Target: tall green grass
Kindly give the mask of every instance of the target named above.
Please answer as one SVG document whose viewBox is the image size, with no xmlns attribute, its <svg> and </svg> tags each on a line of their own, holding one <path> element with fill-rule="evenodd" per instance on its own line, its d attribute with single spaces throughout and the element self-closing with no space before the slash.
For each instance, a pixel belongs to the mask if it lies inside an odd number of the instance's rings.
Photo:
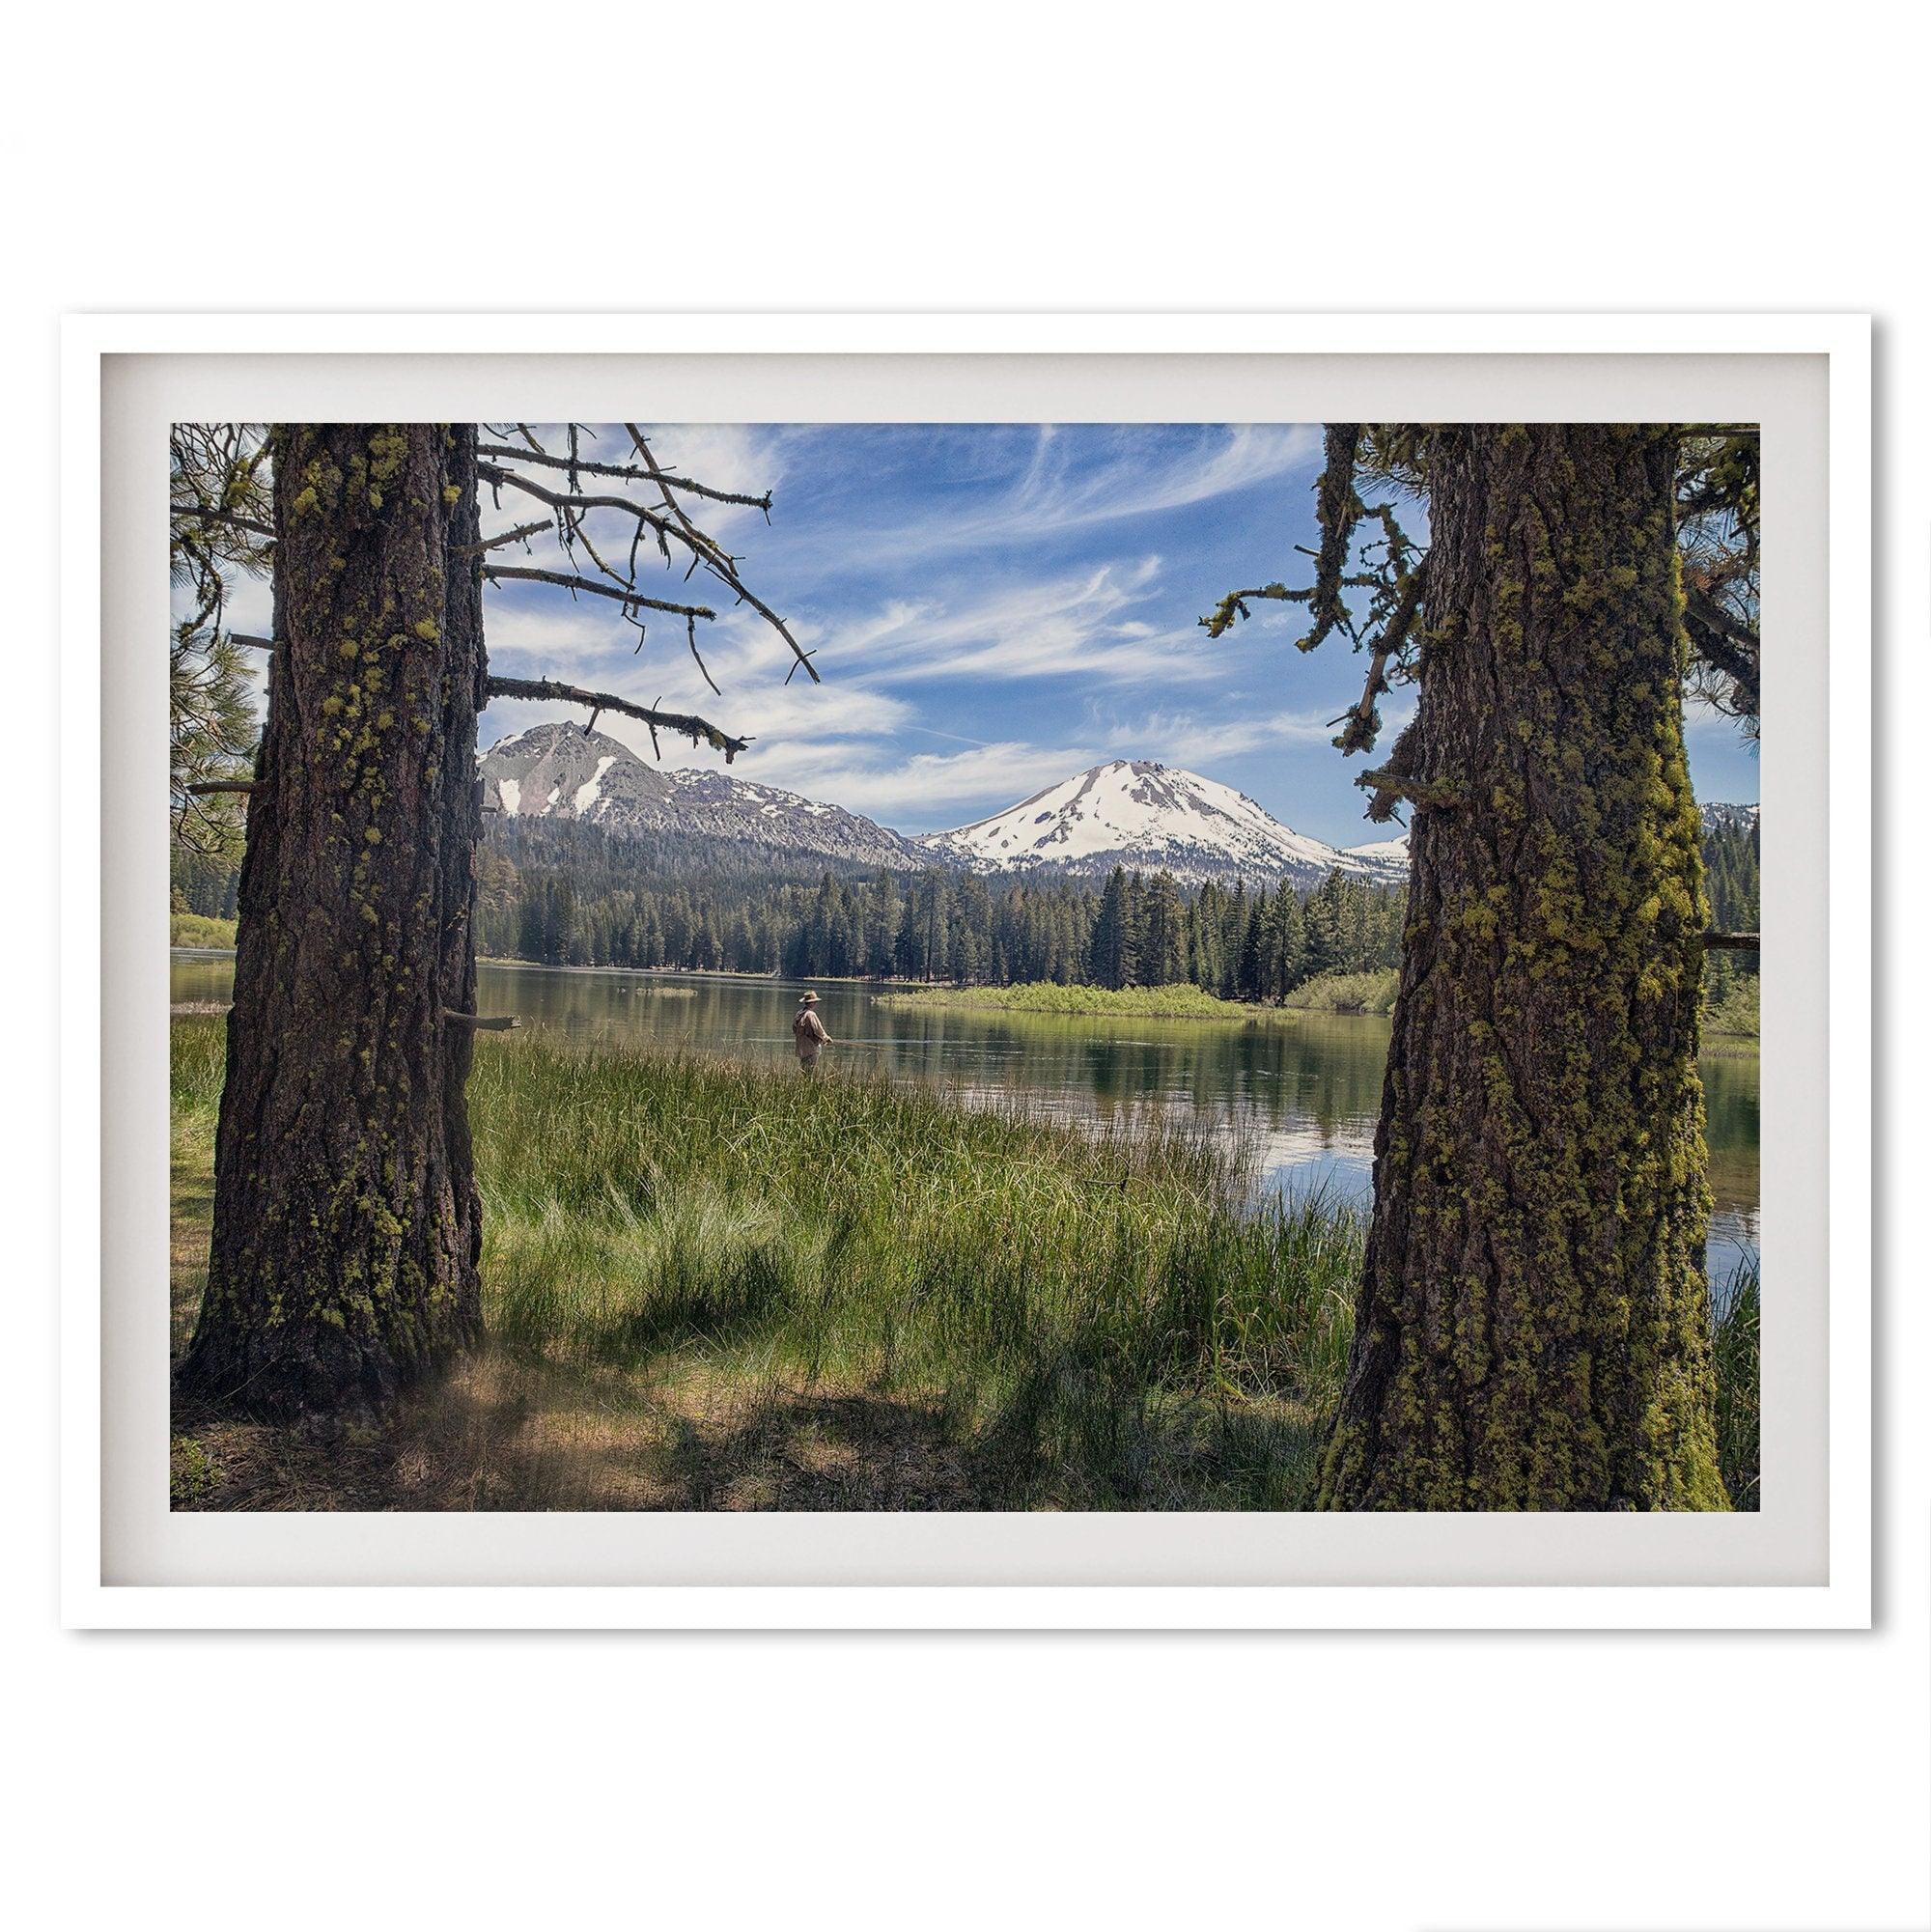
<svg viewBox="0 0 1931 1932">
<path fill-rule="evenodd" d="M 1713 1335 L 1717 1386 L 1716 1427 L 1720 1466 L 1733 1508 L 1751 1512 L 1760 1508 L 1760 1282 L 1758 1260 L 1752 1254 L 1738 1265 L 1729 1280 L 1719 1287 Z"/>
<path fill-rule="evenodd" d="M 1311 1203 L 1249 1211 L 1249 1177 L 1240 1149 L 1148 1120 L 1086 1135 L 1014 1105 L 970 1108 L 938 1091 L 724 1063 L 491 1041 L 480 1051 L 472 1084 L 492 1328 L 504 1346 L 559 1360 L 639 1368 L 673 1354 L 735 1380 L 897 1393 L 936 1408 L 972 1459 L 977 1487 L 1003 1505 L 1290 1504 L 1305 1482 L 1318 1423 L 1339 1389 L 1361 1231 L 1353 1218 Z"/>
<path fill-rule="evenodd" d="M 607 1048 L 578 1049 L 536 1035 L 479 1041 L 469 1098 L 485 1213 L 485 1313 L 497 1351 L 532 1371 L 526 1386 L 599 1404 L 622 1389 L 727 1390 L 749 1434 L 802 1394 L 857 1398 L 941 1435 L 980 1508 L 1293 1508 L 1307 1503 L 1318 1448 L 1345 1372 L 1363 1228 L 1357 1213 L 1321 1198 L 1255 1202 L 1244 1149 L 1149 1117 L 1084 1134 L 1015 1104 L 982 1108 L 934 1089 Z M 173 1027 L 177 1218 L 204 1223 L 224 1047 L 221 1022 L 184 1017 Z M 1722 1467 L 1738 1507 L 1754 1507 L 1756 1470 L 1756 1286 L 1752 1268 L 1726 1302 L 1716 1334 Z M 178 1253 L 181 1335 L 199 1285 Z"/>
</svg>

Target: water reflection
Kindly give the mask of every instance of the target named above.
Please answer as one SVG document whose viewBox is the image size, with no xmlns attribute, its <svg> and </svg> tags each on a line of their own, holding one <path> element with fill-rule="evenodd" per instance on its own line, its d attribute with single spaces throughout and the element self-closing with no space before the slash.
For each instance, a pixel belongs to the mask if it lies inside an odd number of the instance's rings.
<svg viewBox="0 0 1931 1932">
<path fill-rule="evenodd" d="M 948 1085 L 971 1104 L 993 1104 L 1020 1090 L 1065 1118 L 1112 1120 L 1151 1107 L 1240 1134 L 1251 1143 L 1263 1186 L 1366 1200 L 1387 1035 L 1385 1021 L 1304 1014 L 1290 1024 L 1105 1020 L 891 1007 L 870 988 L 817 982 L 821 1015 L 835 1043 L 831 1064 Z M 697 975 L 667 976 L 484 965 L 479 970 L 481 1010 L 517 1013 L 525 1025 L 586 1040 L 638 1040 L 663 1050 L 787 1061 L 799 984 Z M 1709 1244 L 1713 1277 L 1721 1279 L 1758 1240 L 1758 1061 L 1751 1055 L 1704 1062 L 1712 1187 L 1716 1201 Z M 175 1001 L 226 1000 L 232 980 L 231 954 L 176 953 L 172 971 Z"/>
</svg>

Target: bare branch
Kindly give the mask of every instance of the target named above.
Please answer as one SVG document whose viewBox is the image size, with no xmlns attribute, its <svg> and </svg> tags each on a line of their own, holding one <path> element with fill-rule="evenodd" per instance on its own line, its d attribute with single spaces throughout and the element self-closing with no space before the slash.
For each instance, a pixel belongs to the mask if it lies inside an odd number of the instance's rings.
<svg viewBox="0 0 1931 1932">
<path fill-rule="evenodd" d="M 1337 722 L 1346 722 L 1332 743 L 1346 755 L 1371 749 L 1379 737 L 1382 722 L 1376 699 L 1388 691 L 1386 673 L 1388 664 L 1401 658 L 1421 608 L 1425 588 L 1427 564 L 1425 559 L 1400 580 L 1394 607 L 1373 642 L 1370 665 L 1360 701 Z"/>
<path fill-rule="evenodd" d="M 584 706 L 596 712 L 610 711 L 639 719 L 652 729 L 654 742 L 658 726 L 688 738 L 693 744 L 706 743 L 722 752 L 728 765 L 751 741 L 733 737 L 699 716 L 666 712 L 637 704 L 614 694 L 594 691 L 546 679 L 532 680 L 491 675 L 487 682 L 490 696 L 571 703 Z"/>
<path fill-rule="evenodd" d="M 582 535 L 575 522 L 580 514 L 595 508 L 630 516 L 661 537 L 675 537 L 704 562 L 716 558 L 729 562 L 727 553 L 684 519 L 677 523 L 626 497 L 618 495 L 594 495 L 552 491 L 527 478 L 497 466 L 478 463 L 478 478 L 495 487 L 510 487 L 542 502 L 571 521 L 574 535 Z M 532 531 L 551 527 L 547 522 L 525 526 Z M 619 582 L 626 580 L 618 573 L 608 572 Z"/>
<path fill-rule="evenodd" d="M 696 494 L 769 511 L 770 497 L 751 498 L 708 490 L 660 468 L 636 425 L 625 425 L 641 458 L 641 465 L 600 464 L 582 460 L 574 454 L 557 459 L 533 447 L 529 454 L 505 445 L 485 445 L 482 450 L 512 462 L 539 461 L 567 473 L 573 487 L 568 492 L 554 491 L 497 463 L 479 462 L 479 476 L 494 488 L 510 487 L 546 504 L 557 514 L 559 538 L 566 547 L 580 541 L 595 563 L 621 594 L 619 602 L 692 615 L 692 607 L 649 599 L 635 592 L 636 542 L 632 542 L 629 574 L 615 570 L 599 555 L 582 522 L 588 512 L 601 509 L 632 518 L 640 531 L 650 530 L 667 560 L 669 540 L 675 539 L 691 554 L 686 578 L 700 566 L 774 629 L 794 653 L 794 673 L 800 664 L 815 683 L 821 678 L 783 619 L 743 582 L 731 552 L 695 524 L 672 492 L 687 487 Z M 587 495 L 574 488 L 579 474 L 613 475 L 657 486 L 663 506 L 660 512 L 619 495 Z M 521 575 L 595 589 L 589 580 L 522 572 Z M 699 607 L 695 613 L 711 619 L 715 613 Z"/>
<path fill-rule="evenodd" d="M 554 525 L 546 518 L 520 525 L 472 546 L 462 546 L 464 554 L 481 554 L 550 530 Z"/>
<path fill-rule="evenodd" d="M 509 579 L 540 581 L 602 597 L 629 606 L 654 609 L 668 613 L 714 621 L 717 612 L 707 606 L 683 604 L 650 598 L 617 584 L 604 584 L 584 576 L 531 567 L 518 567 L 485 563 L 482 567 L 483 575 L 490 580 Z"/>
<path fill-rule="evenodd" d="M 719 688 L 712 677 L 698 649 L 694 619 L 686 619 L 688 648 L 704 681 L 715 695 L 721 695 Z"/>
<path fill-rule="evenodd" d="M 271 541 L 275 534 L 271 526 L 228 511 L 197 505 L 175 502 L 170 504 L 170 517 L 188 517 L 232 527 Z"/>
<path fill-rule="evenodd" d="M 756 496 L 720 490 L 691 479 L 635 465 L 605 463 L 580 460 L 574 462 L 543 450 L 532 438 L 532 447 L 526 450 L 505 445 L 478 443 L 478 457 L 532 462 L 557 469 L 635 481 L 660 480 L 679 490 L 720 503 L 757 509 L 769 515 L 772 501 L 771 491 Z"/>
</svg>

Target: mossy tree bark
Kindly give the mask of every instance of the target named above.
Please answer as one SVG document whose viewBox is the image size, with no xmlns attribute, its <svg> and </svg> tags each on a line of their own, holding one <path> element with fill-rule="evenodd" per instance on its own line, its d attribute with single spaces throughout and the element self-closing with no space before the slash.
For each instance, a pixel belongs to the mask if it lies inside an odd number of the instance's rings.
<svg viewBox="0 0 1931 1932">
<path fill-rule="evenodd" d="M 473 1008 L 472 893 L 481 806 L 473 777 L 477 712 L 486 699 L 480 588 L 473 426 L 368 425 L 279 426 L 274 433 L 275 651 L 240 883 L 237 967 L 216 1152 L 214 1225 L 208 1288 L 181 1378 L 186 1389 L 273 1416 L 374 1410 L 479 1331 L 480 1218 L 463 1097 L 471 1050 L 469 1031 L 443 1017 Z"/>
<path fill-rule="evenodd" d="M 1708 1204 L 1703 1107 L 1696 1059 L 1705 909 L 1680 709 L 1686 652 L 1672 499 L 1675 436 L 1664 431 L 1595 426 L 1444 428 L 1425 444 L 1432 544 L 1418 710 L 1391 763 L 1414 810 L 1407 942 L 1376 1147 L 1375 1202 L 1346 1394 L 1325 1459 L 1320 1500 L 1328 1507 L 1408 1509 L 1720 1508 L 1704 1250 Z"/>
</svg>

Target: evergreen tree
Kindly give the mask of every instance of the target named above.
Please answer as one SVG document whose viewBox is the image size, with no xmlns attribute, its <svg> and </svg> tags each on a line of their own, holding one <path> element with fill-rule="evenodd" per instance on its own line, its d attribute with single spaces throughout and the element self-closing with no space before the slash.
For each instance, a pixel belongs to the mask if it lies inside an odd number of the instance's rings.
<svg viewBox="0 0 1931 1932">
<path fill-rule="evenodd" d="M 1685 606 L 1678 511 L 1723 493 L 1754 554 L 1755 440 L 1641 427 L 1540 425 L 1330 428 L 1318 498 L 1322 539 L 1312 588 L 1236 594 L 1209 621 L 1222 630 L 1252 596 L 1298 596 L 1310 605 L 1310 649 L 1345 621 L 1370 650 L 1367 686 L 1336 742 L 1345 752 L 1372 746 L 1389 676 L 1416 678 L 1420 705 L 1384 765 L 1364 775 L 1373 818 L 1412 810 L 1408 936 L 1376 1148 L 1375 1201 L 1344 1396 L 1324 1462 L 1321 1499 L 1333 1508 L 1722 1508 L 1713 1424 L 1702 1100 L 1695 1060 L 1707 910 L 1682 729 L 1687 633 L 1710 634 L 1707 570 Z M 1433 547 L 1422 559 L 1388 507 L 1362 500 L 1389 484 L 1426 494 Z M 1724 628 L 1703 654 L 1735 693 L 1753 692 L 1754 666 Z M 1324 888 L 1307 907 L 1309 948 L 1332 943 Z"/>
<path fill-rule="evenodd" d="M 1306 962 L 1310 974 L 1322 974 L 1351 969 L 1347 943 L 1344 880 L 1338 868 L 1330 871 L 1305 906 L 1304 938 Z"/>
<path fill-rule="evenodd" d="M 1117 866 L 1109 876 L 1103 894 L 1092 936 L 1089 972 L 1091 982 L 1115 991 L 1135 983 L 1137 961 L 1133 925 L 1130 885 L 1125 870 Z"/>
<path fill-rule="evenodd" d="M 427 424 L 285 426 L 274 434 L 275 630 L 268 714 L 250 807 L 227 1069 L 216 1135 L 214 1223 L 206 1290 L 181 1377 L 183 1387 L 273 1415 L 374 1407 L 480 1331 L 480 1218 L 463 1101 L 471 1036 L 444 1017 L 473 1003 L 471 854 L 480 819 L 472 781 L 476 713 L 484 698 L 474 433 Z"/>
<path fill-rule="evenodd" d="M 374 1411 L 480 1332 L 480 1215 L 463 1091 L 470 1064 L 478 921 L 510 927 L 508 905 L 483 906 L 475 715 L 490 696 L 576 703 L 628 714 L 732 755 L 744 744 L 704 720 L 546 681 L 489 676 L 482 638 L 484 583 L 534 576 L 608 600 L 638 625 L 646 608 L 681 617 L 692 647 L 711 609 L 652 597 L 635 578 L 639 559 L 677 548 L 791 638 L 782 622 L 741 582 L 734 558 L 696 525 L 679 491 L 770 507 L 693 485 L 658 467 L 640 430 L 625 425 L 638 460 L 630 466 L 587 459 L 574 424 L 562 456 L 526 432 L 518 446 L 484 444 L 473 425 L 274 425 L 261 461 L 208 502 L 177 473 L 171 518 L 180 561 L 192 527 L 257 535 L 247 490 L 271 488 L 273 615 L 267 714 L 250 780 L 227 1066 L 216 1134 L 214 1209 L 208 1282 L 179 1379 L 183 1390 L 271 1416 Z M 626 573 L 583 544 L 597 575 L 525 569 L 481 544 L 477 492 L 484 486 L 532 496 L 554 518 L 562 562 L 574 567 L 585 517 L 629 510 L 638 528 Z M 611 942 L 613 900 L 573 901 L 565 887 L 538 914 L 545 956 L 604 957 Z M 224 639 L 216 593 L 176 643 Z M 583 472 L 625 480 L 637 496 L 576 493 Z"/>
<path fill-rule="evenodd" d="M 1172 985 L 1186 980 L 1185 915 L 1177 883 L 1170 873 L 1162 871 L 1146 884 L 1144 904 L 1144 934 L 1141 967 L 1145 983 L 1151 986 Z"/>
</svg>

